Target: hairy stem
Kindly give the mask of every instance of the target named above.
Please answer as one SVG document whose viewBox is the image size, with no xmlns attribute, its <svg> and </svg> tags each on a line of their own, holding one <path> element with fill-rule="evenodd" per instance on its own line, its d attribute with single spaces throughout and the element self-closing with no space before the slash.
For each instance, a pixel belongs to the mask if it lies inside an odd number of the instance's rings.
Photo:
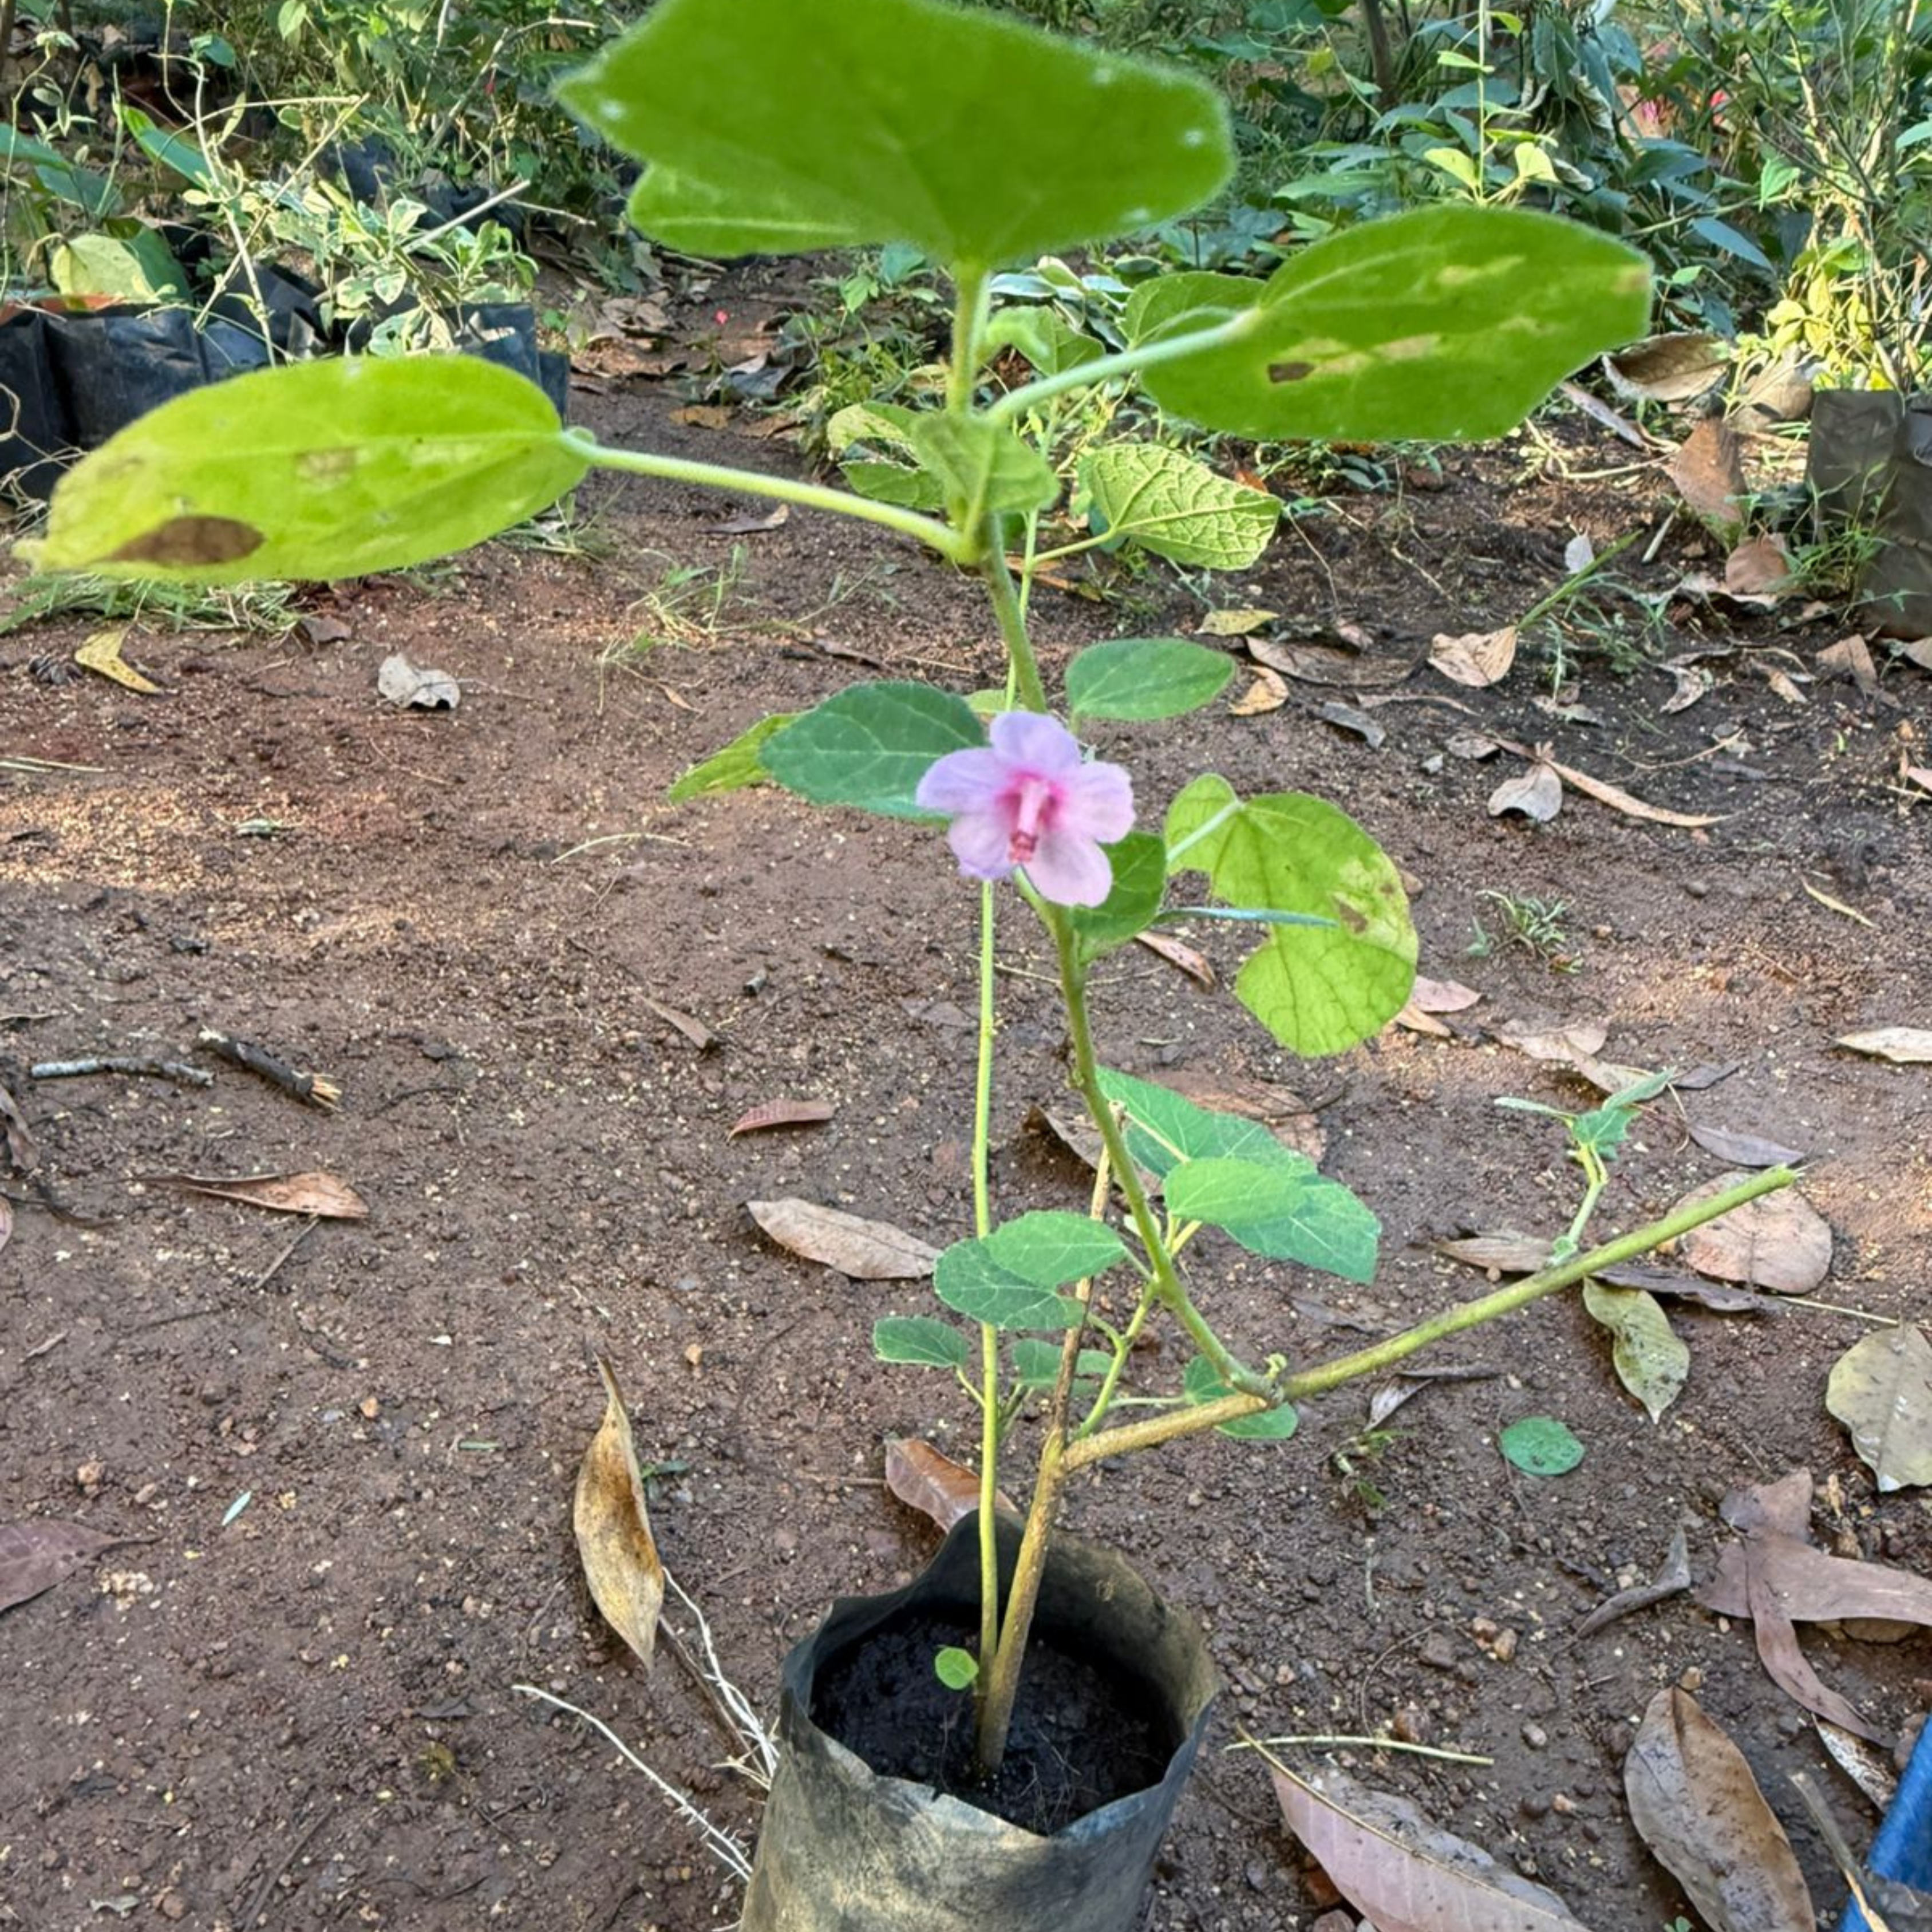
<svg viewBox="0 0 1932 1932">
<path fill-rule="evenodd" d="M 1015 681 L 1016 694 L 1022 710 L 1044 713 L 1048 708 L 1036 657 L 1030 636 L 1018 591 L 1000 541 L 997 518 L 987 518 L 979 564 Z"/>
<path fill-rule="evenodd" d="M 1282 1379 L 1272 1394 L 1240 1394 L 1100 1432 L 1069 1447 L 1060 1463 L 1062 1476 L 1094 1462 L 1180 1439 L 1257 1413 L 1281 1402 L 1303 1400 L 1384 1370 L 1441 1340 L 1511 1312 L 1607 1268 L 1628 1262 L 1726 1212 L 1792 1184 L 1798 1177 L 1791 1168 L 1778 1167 L 1752 1176 L 1720 1195 L 1690 1205 L 1514 1284 L 1446 1310 L 1387 1340 Z"/>
<path fill-rule="evenodd" d="M 991 1324 L 981 1325 L 982 1439 L 980 1496 L 981 1594 L 980 1654 L 982 1667 L 980 1693 L 983 1708 L 986 1669 L 998 1654 L 999 1632 L 998 1566 L 994 1520 L 999 1450 L 1004 1420 L 1000 1407 L 998 1333 Z M 976 1079 L 972 1171 L 975 1236 L 984 1239 L 992 1228 L 989 1174 L 990 1120 L 995 1040 L 995 916 L 992 887 L 988 884 L 982 887 L 980 920 L 979 1040 Z"/>
<path fill-rule="evenodd" d="M 594 467 L 638 474 L 704 488 L 754 495 L 879 524 L 914 538 L 957 563 L 970 565 L 980 554 L 975 542 L 942 522 L 907 509 L 812 483 L 650 452 L 616 448 L 598 443 L 588 433 L 572 430 L 563 434 L 573 450 Z"/>
</svg>

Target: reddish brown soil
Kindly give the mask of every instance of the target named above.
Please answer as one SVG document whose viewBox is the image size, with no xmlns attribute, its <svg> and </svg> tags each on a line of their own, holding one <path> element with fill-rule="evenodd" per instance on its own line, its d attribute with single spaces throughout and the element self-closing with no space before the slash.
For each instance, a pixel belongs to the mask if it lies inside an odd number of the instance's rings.
<svg viewBox="0 0 1932 1932">
<path fill-rule="evenodd" d="M 672 565 L 729 556 L 716 502 L 689 490 L 599 485 L 584 493 L 618 554 L 604 563 L 499 545 L 424 583 L 373 580 L 316 602 L 350 628 L 344 641 L 130 635 L 127 651 L 167 687 L 143 699 L 88 674 L 39 682 L 29 660 L 67 655 L 89 626 L 64 622 L 0 639 L 0 753 L 87 770 L 0 772 L 0 1081 L 20 1100 L 64 1216 L 16 1180 L 17 1226 L 0 1258 L 0 1519 L 51 1516 L 134 1539 L 0 1621 L 0 1916 L 66 1932 L 124 1910 L 132 1923 L 409 1928 L 512 1923 L 530 1931 L 727 1925 L 736 1890 L 640 1778 L 591 1732 L 516 1694 L 543 1686 L 605 1720 L 748 1839 L 757 1810 L 702 1706 L 668 1661 L 648 1678 L 611 1639 L 578 1576 L 568 1520 L 574 1471 L 597 1422 L 595 1352 L 614 1361 L 632 1398 L 641 1450 L 686 1466 L 657 1485 L 655 1525 L 668 1564 L 706 1609 L 737 1680 L 768 1709 L 783 1652 L 833 1596 L 902 1580 L 935 1540 L 880 1486 L 880 1441 L 917 1430 L 962 1450 L 968 1439 L 944 1379 L 871 1362 L 872 1321 L 926 1305 L 920 1284 L 855 1284 L 769 1244 L 750 1225 L 746 1198 L 797 1192 L 945 1241 L 970 1224 L 966 1177 L 974 902 L 929 830 L 813 813 L 767 790 L 682 808 L 664 800 L 668 782 L 760 715 L 808 703 L 878 666 L 959 688 L 984 682 L 994 660 L 970 589 L 904 546 L 796 514 L 747 540 L 749 571 L 711 633 L 599 664 L 646 620 L 638 605 Z M 1884 1314 L 1924 1309 L 1928 1077 L 1832 1045 L 1851 1028 L 1927 1021 L 1924 934 L 1932 894 L 1923 810 L 1895 788 L 1929 686 L 1910 668 L 1888 670 L 1877 700 L 1820 681 L 1790 706 L 1757 674 L 1808 667 L 1843 626 L 1775 614 L 1718 627 L 1717 688 L 1675 715 L 1664 674 L 1585 661 L 1593 726 L 1552 721 L 1531 653 L 1486 693 L 1456 690 L 1426 668 L 1378 711 L 1378 750 L 1314 714 L 1335 692 L 1296 684 L 1285 708 L 1178 730 L 1114 728 L 1101 742 L 1155 806 L 1210 764 L 1244 789 L 1311 789 L 1360 817 L 1416 885 L 1425 969 L 1480 988 L 1448 1041 L 1394 1031 L 1334 1063 L 1299 1066 L 1271 1047 L 1225 990 L 1242 948 L 1226 931 L 1190 935 L 1222 970 L 1210 994 L 1136 947 L 1105 969 L 1096 998 L 1107 1052 L 1144 1072 L 1282 1082 L 1318 1111 L 1331 1171 L 1382 1216 L 1384 1264 L 1360 1292 L 1202 1242 L 1196 1268 L 1222 1332 L 1303 1360 L 1390 1330 L 1480 1285 L 1427 1244 L 1466 1226 L 1555 1230 L 1573 1178 L 1548 1124 L 1493 1100 L 1505 1093 L 1576 1105 L 1574 1082 L 1494 1042 L 1509 1021 L 1608 1020 L 1608 1056 L 1627 1064 L 1736 1064 L 1721 1084 L 1652 1107 L 1618 1170 L 1600 1224 L 1628 1226 L 1719 1165 L 1688 1138 L 1687 1118 L 1810 1150 L 1810 1197 L 1837 1238 L 1828 1299 Z M 1648 1577 L 1681 1526 L 1707 1575 L 1725 1533 L 1717 1505 L 1736 1485 L 1814 1472 L 1816 1532 L 1846 1552 L 1924 1568 L 1932 1521 L 1910 1492 L 1880 1496 L 1822 1406 L 1834 1357 L 1864 1325 L 1798 1308 L 1774 1322 L 1672 1305 L 1695 1352 L 1685 1396 L 1658 1427 L 1621 1390 L 1580 1306 L 1546 1305 L 1444 1351 L 1499 1372 L 1440 1386 L 1396 1419 L 1395 1438 L 1337 1467 L 1364 1425 L 1358 1389 L 1313 1404 L 1286 1448 L 1196 1443 L 1081 1480 L 1070 1515 L 1124 1544 L 1210 1627 L 1228 1690 L 1158 1876 L 1159 1932 L 1305 1925 L 1322 1904 L 1235 1723 L 1263 1734 L 1371 1733 L 1396 1724 L 1481 1766 L 1358 1750 L 1360 1774 L 1559 1888 L 1598 1932 L 1656 1932 L 1685 1907 L 1625 1820 L 1619 1767 L 1634 1720 L 1658 1688 L 1694 1673 L 1774 1802 L 1820 1748 L 1798 1711 L 1770 1684 L 1745 1628 L 1677 1598 L 1580 1641 L 1574 1625 L 1620 1580 Z M 1574 531 L 1653 527 L 1664 507 L 1654 478 L 1565 481 L 1530 448 L 1450 454 L 1446 488 L 1334 499 L 1220 603 L 1366 625 L 1384 655 L 1516 616 L 1559 579 Z M 1021 919 L 1002 939 L 1006 1021 L 995 1122 L 1000 1202 L 1078 1204 L 1087 1184 L 1070 1157 L 1024 1124 L 1064 1091 L 1040 948 Z M 1693 834 L 1573 798 L 1546 827 L 1490 818 L 1484 802 L 1507 770 L 1438 756 L 1476 716 L 1654 802 L 1726 815 Z M 223 1069 L 210 1092 L 147 1078 L 33 1081 L 28 1063 L 90 1053 L 186 1053 L 202 1024 L 266 1042 L 340 1082 L 338 1112 Z M 1888 1728 L 1926 1702 L 1928 1641 L 1807 1634 L 1820 1672 Z M 322 1223 L 290 1248 L 299 1224 L 149 1177 L 323 1168 L 352 1184 L 367 1220 Z M 1192 626 L 1199 607 L 1154 573 L 1126 585 L 1132 604 L 1044 593 L 1039 616 L 1050 661 L 1081 641 Z M 665 446 L 783 464 L 785 452 L 668 421 L 643 386 L 584 399 L 602 428 Z M 1467 957 L 1474 922 L 1500 932 L 1489 890 L 1562 900 L 1574 971 L 1516 948 Z M 1556 1481 L 1514 1473 L 1497 1432 L 1529 1413 L 1562 1417 L 1589 1449 Z M 390 650 L 448 670 L 464 686 L 453 714 L 403 713 L 375 692 Z M 779 1096 L 837 1103 L 829 1124 L 728 1138 L 744 1110 Z M 1808 1827 L 1793 1828 L 1822 1907 L 1841 1896 Z M 1608 468 L 1618 447 L 1571 427 L 1573 470 Z M 1475 1619 L 1517 1634 L 1499 1662 L 1472 1634 Z M 652 1000 L 717 1035 L 701 1052 Z"/>
</svg>

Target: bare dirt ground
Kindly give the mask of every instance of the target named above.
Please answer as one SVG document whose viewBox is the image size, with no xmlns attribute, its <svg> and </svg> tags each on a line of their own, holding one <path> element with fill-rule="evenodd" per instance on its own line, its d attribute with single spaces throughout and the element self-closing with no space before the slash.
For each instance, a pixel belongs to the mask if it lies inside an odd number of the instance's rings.
<svg viewBox="0 0 1932 1932">
<path fill-rule="evenodd" d="M 592 488 L 584 508 L 616 538 L 602 562 L 500 544 L 422 580 L 372 580 L 316 598 L 347 634 L 326 643 L 130 634 L 126 651 L 166 687 L 157 698 L 82 673 L 58 685 L 29 670 L 80 642 L 84 620 L 0 638 L 0 755 L 85 768 L 0 771 L 0 1079 L 19 1100 L 59 1210 L 11 1180 L 16 1222 L 0 1256 L 0 1519 L 49 1516 L 130 1539 L 0 1622 L 0 1918 L 45 1931 L 163 1922 L 699 1931 L 735 1917 L 735 1892 L 681 1823 L 599 1737 L 515 1693 L 529 1682 L 606 1720 L 748 1839 L 756 1806 L 674 1668 L 646 1677 L 602 1624 L 580 1580 L 568 1523 L 577 1461 L 602 1412 L 592 1357 L 626 1378 L 643 1454 L 680 1466 L 656 1486 L 655 1520 L 669 1564 L 705 1606 L 737 1679 L 768 1710 L 784 1652 L 836 1594 L 890 1586 L 935 1540 L 879 1484 L 882 1439 L 917 1431 L 964 1453 L 964 1424 L 941 1380 L 869 1360 L 872 1322 L 921 1311 L 920 1284 L 865 1285 L 767 1242 L 746 1199 L 796 1193 L 902 1225 L 940 1244 L 970 1227 L 967 1174 L 974 899 L 932 830 L 814 812 L 758 789 L 680 808 L 663 791 L 676 774 L 766 712 L 885 670 L 970 689 L 995 656 L 970 586 L 892 542 L 796 514 L 782 529 L 735 538 L 715 499 L 662 488 Z M 1672 681 L 1582 660 L 1581 700 L 1598 722 L 1535 707 L 1548 690 L 1529 646 L 1504 683 L 1460 690 L 1418 667 L 1374 715 L 1375 747 L 1317 714 L 1353 693 L 1297 682 L 1280 710 L 1113 728 L 1102 752 L 1131 764 L 1150 809 L 1196 770 L 1336 799 L 1384 842 L 1414 886 L 1425 971 L 1479 988 L 1450 1038 L 1395 1031 L 1335 1061 L 1301 1065 L 1271 1048 L 1227 992 L 1237 936 L 1189 935 L 1221 970 L 1208 992 L 1130 947 L 1105 971 L 1097 1020 L 1114 1063 L 1148 1076 L 1291 1088 L 1319 1120 L 1327 1166 L 1385 1226 L 1384 1264 L 1366 1291 L 1203 1242 L 1197 1270 L 1225 1333 L 1305 1360 L 1358 1345 L 1481 1286 L 1429 1244 L 1469 1228 L 1556 1231 L 1573 1201 L 1558 1136 L 1501 1095 L 1585 1104 L 1588 1090 L 1496 1041 L 1509 1022 L 1607 1022 L 1606 1057 L 1628 1065 L 1734 1067 L 1719 1084 L 1654 1105 L 1617 1172 L 1600 1225 L 1631 1226 L 1723 1168 L 1688 1136 L 1691 1120 L 1806 1150 L 1806 1197 L 1830 1220 L 1836 1248 L 1825 1299 L 1884 1316 L 1924 1310 L 1930 1121 L 1924 1068 L 1891 1067 L 1834 1048 L 1858 1027 L 1927 1021 L 1928 808 L 1898 776 L 1923 756 L 1925 674 L 1891 668 L 1876 697 L 1822 678 L 1783 700 L 1763 668 L 1802 674 L 1848 626 L 1820 612 L 1794 627 L 1792 605 L 1696 626 L 1676 647 L 1719 646 L 1713 689 L 1666 714 Z M 1482 1766 L 1368 1750 L 1358 1772 L 1560 1890 L 1598 1932 L 1659 1932 L 1686 1907 L 1625 1816 L 1620 1765 L 1633 1722 L 1658 1688 L 1699 1682 L 1774 1801 L 1796 1820 L 1784 1774 L 1823 1761 L 1804 1715 L 1764 1676 L 1746 1626 L 1678 1598 L 1578 1640 L 1574 1626 L 1620 1583 L 1648 1577 L 1686 1532 L 1706 1577 L 1726 1490 L 1809 1468 L 1821 1541 L 1923 1571 L 1932 1546 L 1923 1500 L 1880 1493 L 1822 1406 L 1829 1365 L 1865 1331 L 1853 1317 L 1794 1307 L 1774 1320 L 1677 1303 L 1694 1355 L 1684 1400 L 1654 1426 L 1617 1386 L 1605 1336 L 1561 1300 L 1442 1351 L 1495 1377 L 1418 1396 L 1366 1456 L 1360 1390 L 1313 1404 L 1280 1448 L 1216 1440 L 1082 1480 L 1072 1523 L 1115 1540 L 1208 1625 L 1226 1682 L 1221 1713 L 1157 1874 L 1154 1932 L 1307 1926 L 1324 1904 L 1236 1723 L 1263 1734 L 1364 1734 L 1391 1725 Z M 1621 455 L 1600 433 L 1562 427 L 1557 474 L 1540 446 L 1449 454 L 1441 488 L 1336 497 L 1212 596 L 1367 628 L 1372 656 L 1518 616 L 1580 531 L 1657 527 L 1667 502 L 1654 473 L 1577 482 Z M 1002 941 L 1008 998 L 996 1157 L 1007 1209 L 1079 1204 L 1088 1184 L 1064 1151 L 1026 1124 L 1065 1090 L 1040 950 L 1017 916 Z M 190 1048 L 204 1024 L 266 1043 L 341 1084 L 340 1109 L 310 1108 L 218 1067 L 206 1092 L 150 1078 L 29 1077 L 29 1064 Z M 1699 832 L 1635 820 L 1574 794 L 1552 824 L 1490 818 L 1485 801 L 1520 770 L 1444 754 L 1458 732 L 1486 728 L 1657 803 L 1723 815 Z M 1932 1694 L 1923 1634 L 1894 1645 L 1806 1634 L 1827 1681 L 1888 1730 Z M 1078 643 L 1192 628 L 1202 606 L 1169 578 L 1126 586 L 1130 601 L 1041 593 L 1050 662 Z M 302 1225 L 151 1177 L 323 1169 L 369 1205 L 364 1220 Z M 740 418 L 722 431 L 684 426 L 648 384 L 579 398 L 606 432 L 744 461 L 784 464 Z M 658 620 L 674 566 L 747 566 L 680 642 L 599 662 Z M 1588 1448 L 1557 1480 L 1516 1473 L 1498 1430 L 1534 1412 L 1568 1421 Z M 453 714 L 398 712 L 375 671 L 402 648 L 461 681 Z M 1491 892 L 1563 902 L 1562 968 L 1510 943 Z M 746 1108 L 777 1096 L 836 1103 L 830 1122 L 792 1133 L 727 1137 Z M 1841 1896 L 1814 1837 L 1793 1827 L 1821 1907 Z"/>
</svg>

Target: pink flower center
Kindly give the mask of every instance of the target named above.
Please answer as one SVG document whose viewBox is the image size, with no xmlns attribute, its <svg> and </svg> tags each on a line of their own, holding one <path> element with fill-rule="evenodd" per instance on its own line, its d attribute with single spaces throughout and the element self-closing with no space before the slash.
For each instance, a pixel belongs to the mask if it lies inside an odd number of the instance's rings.
<svg viewBox="0 0 1932 1932">
<path fill-rule="evenodd" d="M 1049 829 L 1059 795 L 1059 788 L 1051 782 L 1030 773 L 1022 775 L 1012 794 L 1015 817 L 1009 843 L 1008 857 L 1013 864 L 1025 864 L 1034 857 L 1040 835 Z"/>
</svg>

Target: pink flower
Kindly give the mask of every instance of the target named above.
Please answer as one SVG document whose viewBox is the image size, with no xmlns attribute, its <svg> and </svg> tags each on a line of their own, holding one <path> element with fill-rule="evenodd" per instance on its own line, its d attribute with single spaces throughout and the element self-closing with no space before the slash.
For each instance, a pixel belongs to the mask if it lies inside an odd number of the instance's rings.
<svg viewBox="0 0 1932 1932">
<path fill-rule="evenodd" d="M 1096 906 L 1106 899 L 1112 883 L 1112 866 L 1101 847 L 1124 837 L 1132 825 L 1134 809 L 1129 775 L 1117 764 L 1084 762 L 1077 740 L 1048 716 L 1014 712 L 1000 714 L 991 723 L 991 746 L 953 752 L 938 759 L 922 776 L 915 794 L 919 806 L 950 816 L 949 841 L 965 876 L 985 880 L 1004 879 L 1020 866 L 1040 896 L 1065 906 Z"/>
</svg>

